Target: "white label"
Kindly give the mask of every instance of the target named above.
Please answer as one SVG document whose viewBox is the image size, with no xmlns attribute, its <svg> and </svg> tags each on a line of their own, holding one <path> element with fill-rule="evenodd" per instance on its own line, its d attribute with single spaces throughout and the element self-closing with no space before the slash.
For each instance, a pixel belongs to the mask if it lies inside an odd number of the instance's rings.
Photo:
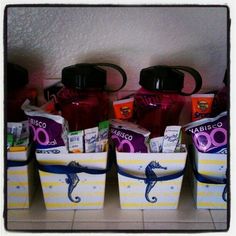
<svg viewBox="0 0 236 236">
<path fill-rule="evenodd" d="M 164 138 L 163 142 L 162 151 L 168 153 L 168 152 L 171 153 L 175 152 L 175 150 L 179 140 L 180 130 L 181 130 L 181 126 L 167 126 L 164 133 Z"/>
</svg>

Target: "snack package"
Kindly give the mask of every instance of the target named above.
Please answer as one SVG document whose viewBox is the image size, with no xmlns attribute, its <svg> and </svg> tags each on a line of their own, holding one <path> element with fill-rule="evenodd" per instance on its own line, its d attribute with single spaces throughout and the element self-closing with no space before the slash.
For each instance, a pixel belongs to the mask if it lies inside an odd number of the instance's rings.
<svg viewBox="0 0 236 236">
<path fill-rule="evenodd" d="M 84 132 L 84 138 L 85 148 L 85 152 L 88 153 L 95 152 L 96 148 L 96 144 L 98 137 L 98 127 L 92 127 L 94 128 L 85 129 Z"/>
<path fill-rule="evenodd" d="M 55 108 L 57 108 L 57 105 L 55 96 L 54 94 L 53 99 L 50 100 L 46 103 L 41 106 L 40 109 L 48 113 L 57 115 L 58 113 L 59 115 L 59 111 Z"/>
<path fill-rule="evenodd" d="M 181 133 L 181 126 L 167 126 L 164 133 L 164 137 L 162 147 L 162 152 L 167 153 L 171 153 L 175 152 L 175 150 L 179 141 Z"/>
<path fill-rule="evenodd" d="M 212 112 L 212 108 L 214 96 L 214 94 L 193 94 L 192 96 L 191 94 L 192 106 L 192 121 L 194 121 L 208 117 L 210 117 L 210 116 Z"/>
<path fill-rule="evenodd" d="M 103 152 L 108 151 L 108 138 L 107 140 L 103 139 L 104 140 L 97 141 L 96 144 L 95 152 Z"/>
<path fill-rule="evenodd" d="M 109 121 L 101 121 L 103 122 L 99 122 L 98 129 L 98 139 L 99 141 L 103 140 L 107 140 L 108 139 L 109 131 Z"/>
<path fill-rule="evenodd" d="M 9 133 L 7 135 L 7 149 L 8 149 L 14 145 L 14 139 L 13 134 Z"/>
<path fill-rule="evenodd" d="M 115 146 L 119 152 L 129 152 L 133 153 L 136 152 L 147 153 L 148 151 L 148 145 L 147 143 L 150 135 L 149 131 L 133 123 L 125 121 L 120 120 L 112 119 L 110 123 L 111 124 L 110 131 L 110 138 L 112 142 Z"/>
<path fill-rule="evenodd" d="M 68 137 L 68 142 L 69 152 L 76 153 L 83 153 L 84 151 L 83 143 L 84 133 L 82 129 L 81 131 L 77 131 L 69 132 Z"/>
<path fill-rule="evenodd" d="M 7 122 L 7 132 L 8 134 L 12 134 L 13 136 L 14 141 L 20 138 L 22 132 L 22 128 L 23 126 L 22 122 Z"/>
<path fill-rule="evenodd" d="M 14 146 L 21 146 L 22 147 L 23 146 L 28 147 L 29 143 L 29 137 L 21 137 L 23 138 L 19 138 L 14 144 Z"/>
<path fill-rule="evenodd" d="M 162 146 L 164 137 L 162 135 L 161 137 L 157 137 L 151 138 L 149 143 L 150 147 L 150 152 L 154 153 L 158 153 L 162 152 Z"/>
<path fill-rule="evenodd" d="M 13 152 L 24 151 L 28 148 L 29 144 L 29 134 L 28 121 L 24 121 L 20 122 L 8 122 L 7 125 L 7 129 L 8 135 L 7 133 L 8 141 L 7 147 L 8 151 Z"/>
<path fill-rule="evenodd" d="M 41 110 L 37 107 L 32 106 L 27 102 L 25 102 L 22 106 L 22 108 L 27 116 L 28 118 L 30 134 L 31 134 L 33 140 L 36 144 L 36 149 L 43 149 L 54 148 L 62 146 L 67 146 L 67 140 L 68 126 L 67 122 L 62 116 L 58 115 L 53 115 L 48 113 Z"/>
<path fill-rule="evenodd" d="M 129 98 L 116 101 L 113 102 L 114 115 L 116 119 L 120 119 L 125 120 L 132 118 L 133 115 L 134 99 L 133 97 L 131 98 Z"/>
<path fill-rule="evenodd" d="M 29 125 L 28 120 L 20 122 L 22 123 L 22 128 L 20 137 L 21 139 L 28 138 L 29 138 Z"/>
<path fill-rule="evenodd" d="M 213 118 L 205 118 L 185 125 L 185 129 L 186 133 L 191 135 L 192 137 L 193 142 L 195 146 L 198 150 L 199 152 L 214 153 L 219 153 L 226 154 L 227 152 L 227 138 L 228 122 L 227 111 L 226 111 Z"/>
<path fill-rule="evenodd" d="M 186 152 L 186 146 L 187 145 L 178 143 L 175 150 L 176 153 L 182 152 Z"/>
</svg>

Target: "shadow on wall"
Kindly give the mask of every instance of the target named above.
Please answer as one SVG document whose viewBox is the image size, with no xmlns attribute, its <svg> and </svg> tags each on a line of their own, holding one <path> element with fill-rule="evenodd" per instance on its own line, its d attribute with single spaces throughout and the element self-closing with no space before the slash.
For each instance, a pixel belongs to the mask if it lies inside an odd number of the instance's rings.
<svg viewBox="0 0 236 236">
<path fill-rule="evenodd" d="M 126 73 L 127 77 L 127 81 L 126 85 L 122 90 L 122 91 L 126 90 L 130 90 L 135 91 L 140 87 L 139 84 L 139 76 L 142 65 L 140 64 L 133 64 L 133 61 L 130 61 L 130 63 L 127 63 L 127 58 L 123 58 L 119 55 L 123 55 L 122 54 L 125 49 L 123 48 L 112 48 L 112 49 L 105 51 L 95 51 L 91 53 L 87 53 L 84 57 L 79 58 L 78 62 L 85 62 L 89 63 L 94 62 L 106 62 L 115 64 L 121 67 Z M 116 89 L 121 85 L 122 81 L 122 79 L 119 73 L 113 69 L 103 67 L 107 70 L 107 87 L 110 89 Z M 131 49 L 127 49 L 128 52 Z M 109 53 L 112 51 L 114 53 Z"/>
<path fill-rule="evenodd" d="M 28 52 L 26 48 L 18 48 L 14 49 L 11 49 L 7 56 L 7 61 L 17 64 L 23 67 L 28 70 L 29 78 L 29 85 L 36 86 L 38 87 L 40 84 L 40 87 L 43 83 L 42 79 L 46 77 L 43 73 L 44 65 L 43 56 L 41 56 L 39 52 L 33 52 L 29 51 Z"/>
<path fill-rule="evenodd" d="M 126 69 L 121 63 L 120 57 L 105 51 L 94 51 L 94 52 L 86 54 L 87 55 L 81 58 L 78 58 L 77 63 L 109 63 L 114 64 L 120 67 L 127 73 Z M 122 77 L 120 73 L 116 70 L 112 68 L 106 66 L 102 67 L 104 66 L 100 67 L 107 71 L 107 89 L 112 90 L 114 90 L 120 87 L 122 83 Z"/>
<path fill-rule="evenodd" d="M 154 65 L 159 65 L 178 66 L 187 66 L 192 68 L 196 70 L 202 75 L 200 68 L 202 66 L 195 63 L 199 60 L 196 60 L 196 57 L 192 56 L 191 55 L 187 49 L 185 50 L 173 53 L 168 53 L 164 55 L 160 56 L 153 56 L 151 59 L 151 64 Z M 184 87 L 183 91 L 186 92 L 190 92 L 194 90 L 195 85 L 194 81 L 192 77 L 189 73 L 185 72 L 183 73 L 185 74 L 184 81 Z"/>
<path fill-rule="evenodd" d="M 47 76 L 43 73 L 45 65 L 44 64 L 43 56 L 40 55 L 40 52 L 35 52 L 29 51 L 28 52 L 26 48 L 15 48 L 8 52 L 7 59 L 7 61 L 21 66 L 28 70 L 28 76 L 29 80 L 28 87 L 32 87 L 37 88 L 39 95 L 38 99 L 39 103 L 43 102 L 44 98 L 43 97 L 43 81 L 46 77 Z"/>
<path fill-rule="evenodd" d="M 151 57 L 150 61 L 150 65 L 158 65 L 187 66 L 193 68 L 199 72 L 202 78 L 202 87 L 201 92 L 207 92 L 216 89 L 220 87 L 222 83 L 225 69 L 227 65 L 227 59 L 225 56 L 225 63 L 219 66 L 219 64 L 216 60 L 216 58 L 222 57 L 222 50 L 216 45 L 206 45 L 199 48 L 186 48 L 183 50 L 176 52 L 168 53 L 168 52 L 164 55 L 155 55 Z M 191 92 L 194 87 L 194 81 L 191 77 L 189 73 L 185 74 L 184 92 Z M 214 78 L 215 84 L 210 86 L 209 82 Z M 215 66 L 215 70 L 209 70 L 209 68 L 214 68 Z M 189 52 L 194 52 L 194 54 L 190 54 Z"/>
</svg>

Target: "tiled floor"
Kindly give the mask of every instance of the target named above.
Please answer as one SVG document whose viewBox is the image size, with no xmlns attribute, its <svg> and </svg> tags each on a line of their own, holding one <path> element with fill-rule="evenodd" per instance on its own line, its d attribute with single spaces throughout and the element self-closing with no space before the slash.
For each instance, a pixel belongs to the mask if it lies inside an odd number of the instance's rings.
<svg viewBox="0 0 236 236">
<path fill-rule="evenodd" d="M 168 231 L 175 230 L 201 230 L 205 231 L 224 230 L 227 228 L 227 214 L 226 210 L 197 210 L 195 209 L 193 200 L 189 186 L 188 181 L 184 180 L 178 210 L 121 210 L 119 203 L 119 196 L 117 184 L 117 179 L 113 176 L 109 176 L 106 185 L 105 205 L 103 210 L 73 210 L 47 211 L 44 205 L 42 193 L 40 187 L 35 195 L 33 203 L 30 209 L 22 210 L 8 210 L 7 219 L 8 219 L 7 226 L 8 230 L 48 230 L 46 231 L 55 230 L 91 230 L 104 230 L 115 231 L 122 230 L 126 231 L 130 230 L 135 231 L 143 230 L 153 231 L 164 230 Z"/>
</svg>

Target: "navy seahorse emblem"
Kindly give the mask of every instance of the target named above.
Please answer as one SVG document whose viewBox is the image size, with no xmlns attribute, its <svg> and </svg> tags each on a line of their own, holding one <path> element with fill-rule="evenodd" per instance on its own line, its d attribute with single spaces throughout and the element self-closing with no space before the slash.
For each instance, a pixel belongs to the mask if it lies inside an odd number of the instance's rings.
<svg viewBox="0 0 236 236">
<path fill-rule="evenodd" d="M 145 197 L 147 201 L 153 203 L 157 202 L 157 198 L 156 197 L 152 197 L 152 201 L 149 197 L 149 194 L 150 192 L 157 182 L 156 180 L 152 180 L 157 177 L 156 173 L 152 170 L 155 169 L 167 169 L 167 167 L 164 167 L 159 164 L 159 162 L 153 161 L 151 161 L 147 166 L 145 169 L 146 179 L 145 181 L 144 179 L 144 183 L 147 184 L 145 192 Z"/>
<path fill-rule="evenodd" d="M 80 180 L 76 173 L 69 173 L 68 175 L 67 173 L 67 178 L 65 180 L 68 185 L 68 197 L 70 200 L 71 201 L 77 203 L 81 201 L 80 197 L 78 196 L 76 196 L 73 200 L 72 193 L 73 191 L 79 182 Z M 82 166 L 78 163 L 74 161 L 71 161 L 68 165 L 68 166 L 73 167 L 80 167 Z"/>
<path fill-rule="evenodd" d="M 223 191 L 222 196 L 223 201 L 227 202 L 227 186 L 225 186 Z"/>
<path fill-rule="evenodd" d="M 223 201 L 227 202 L 227 183 L 226 183 L 223 191 L 222 196 Z M 225 174 L 227 177 L 227 168 Z"/>
</svg>

